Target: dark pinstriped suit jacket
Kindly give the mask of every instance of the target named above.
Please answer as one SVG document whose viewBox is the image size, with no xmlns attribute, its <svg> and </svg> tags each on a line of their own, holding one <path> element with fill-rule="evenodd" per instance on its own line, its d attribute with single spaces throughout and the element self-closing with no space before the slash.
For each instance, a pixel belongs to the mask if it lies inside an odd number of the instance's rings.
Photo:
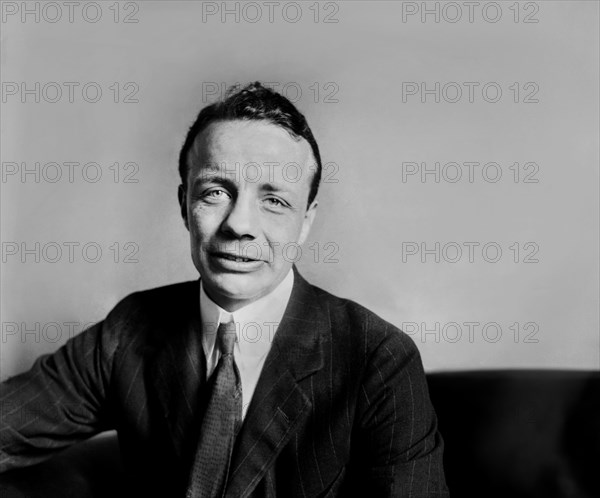
<svg viewBox="0 0 600 498">
<path fill-rule="evenodd" d="M 336 297 L 307 283 L 295 270 L 295 282 L 291 298 L 268 355 L 234 449 L 226 497 L 406 496 L 423 497 L 447 495 L 442 463 L 443 445 L 430 401 L 420 356 L 413 342 L 404 333 L 354 302 Z M 183 496 L 204 406 L 205 362 L 200 339 L 199 292 L 198 280 L 132 294 L 119 303 L 103 321 L 72 339 L 55 353 L 38 359 L 31 370 L 1 384 L 2 418 L 0 456 L 0 470 L 31 464 L 63 448 L 102 430 L 117 429 L 132 496 Z"/>
</svg>

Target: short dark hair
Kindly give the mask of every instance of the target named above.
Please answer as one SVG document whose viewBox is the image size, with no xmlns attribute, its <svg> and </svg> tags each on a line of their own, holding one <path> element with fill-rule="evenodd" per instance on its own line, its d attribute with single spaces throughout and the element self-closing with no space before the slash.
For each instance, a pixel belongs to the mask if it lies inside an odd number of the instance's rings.
<svg viewBox="0 0 600 498">
<path fill-rule="evenodd" d="M 259 82 L 253 82 L 241 88 L 237 85 L 229 88 L 224 99 L 203 108 L 190 128 L 179 155 L 179 171 L 183 185 L 187 185 L 188 161 L 188 154 L 193 145 L 196 138 L 209 124 L 219 121 L 244 120 L 264 120 L 285 129 L 294 138 L 298 140 L 303 138 L 310 144 L 316 163 L 316 167 L 311 184 L 308 201 L 308 206 L 312 203 L 317 194 L 321 177 L 322 165 L 318 146 L 305 117 L 287 98 L 271 89 L 264 86 Z"/>
</svg>

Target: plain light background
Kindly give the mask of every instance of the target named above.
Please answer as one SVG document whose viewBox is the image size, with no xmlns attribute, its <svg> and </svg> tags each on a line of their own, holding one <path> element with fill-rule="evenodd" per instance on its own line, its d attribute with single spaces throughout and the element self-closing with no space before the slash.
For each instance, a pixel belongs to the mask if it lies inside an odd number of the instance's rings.
<svg viewBox="0 0 600 498">
<path fill-rule="evenodd" d="M 598 2 L 536 2 L 538 23 L 521 22 L 532 8 L 519 5 L 520 22 L 514 22 L 513 2 L 499 2 L 503 18 L 489 23 L 477 9 L 473 22 L 446 20 L 456 15 L 444 3 L 426 2 L 428 8 L 440 9 L 440 23 L 431 14 L 422 23 L 419 14 L 405 18 L 407 2 L 300 3 L 302 18 L 293 24 L 278 9 L 269 23 L 267 5 L 259 22 L 247 22 L 257 11 L 240 11 L 239 23 L 231 14 L 221 23 L 220 14 L 203 19 L 201 2 L 137 2 L 136 23 L 114 23 L 114 2 L 100 2 L 103 16 L 97 23 L 86 22 L 76 10 L 73 24 L 65 20 L 36 23 L 31 15 L 22 23 L 18 14 L 2 22 L 2 83 L 96 82 L 104 92 L 98 103 L 87 103 L 76 89 L 74 103 L 6 94 L 2 107 L 2 304 L 1 379 L 27 369 L 38 355 L 56 349 L 86 323 L 101 320 L 117 302 L 131 292 L 198 277 L 189 257 L 189 239 L 179 215 L 177 155 L 187 129 L 201 107 L 213 99 L 202 93 L 204 88 L 258 80 L 285 88 L 298 107 L 307 116 L 332 179 L 320 188 L 320 207 L 310 240 L 305 245 L 298 268 L 313 283 L 343 297 L 352 298 L 407 331 L 418 345 L 427 371 L 489 368 L 599 368 L 598 300 Z M 432 175 L 403 178 L 403 163 L 497 162 L 504 174 L 497 183 L 486 182 L 477 168 L 473 184 L 465 178 L 452 184 L 443 177 L 436 184 Z M 55 183 L 7 174 L 9 161 L 35 169 L 35 163 L 98 162 L 103 177 L 94 184 L 82 178 L 80 167 L 72 183 L 65 177 Z M 465 92 L 456 104 L 450 92 L 438 103 L 429 95 L 423 104 L 419 94 L 403 98 L 403 83 L 478 82 L 472 104 Z M 465 250 L 457 263 L 450 244 L 439 262 L 402 253 L 407 243 L 456 243 Z M 55 243 L 65 249 L 55 264 L 47 261 L 56 253 L 41 254 L 39 262 L 6 249 Z M 538 183 L 515 183 L 510 165 L 535 161 Z M 135 161 L 137 183 L 115 183 L 110 165 Z M 480 247 L 492 241 L 503 251 L 499 262 L 485 262 Z M 98 244 L 103 256 L 96 263 L 85 262 L 80 248 L 87 243 Z M 484 84 L 492 82 L 504 91 L 499 102 L 487 102 L 480 92 Z M 137 103 L 122 103 L 128 81 L 138 85 Z M 524 103 L 525 83 L 536 83 L 538 103 Z M 538 262 L 524 264 L 524 244 L 536 244 Z M 126 243 L 138 248 L 136 263 L 125 263 Z M 465 241 L 480 244 L 469 262 Z M 79 244 L 70 263 L 65 241 Z M 517 81 L 521 92 L 517 104 L 509 87 Z M 117 82 L 121 91 L 117 104 L 110 86 Z M 521 250 L 518 264 L 513 259 L 515 241 Z M 119 5 L 121 17 L 134 8 Z M 322 22 L 326 13 L 337 23 Z M 115 264 L 115 241 L 121 251 Z"/>
</svg>

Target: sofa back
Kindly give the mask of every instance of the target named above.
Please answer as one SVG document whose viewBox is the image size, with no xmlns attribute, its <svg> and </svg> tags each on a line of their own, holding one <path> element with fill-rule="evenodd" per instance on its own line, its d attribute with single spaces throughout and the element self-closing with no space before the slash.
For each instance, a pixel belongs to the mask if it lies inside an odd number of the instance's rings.
<svg viewBox="0 0 600 498">
<path fill-rule="evenodd" d="M 431 398 L 437 413 L 440 430 L 445 442 L 445 467 L 447 480 L 452 496 L 460 497 L 467 496 L 514 498 L 524 497 L 533 498 L 574 497 L 583 498 L 600 496 L 600 480 L 597 476 L 600 468 L 600 372 L 545 370 L 495 370 L 428 374 L 428 380 Z"/>
</svg>

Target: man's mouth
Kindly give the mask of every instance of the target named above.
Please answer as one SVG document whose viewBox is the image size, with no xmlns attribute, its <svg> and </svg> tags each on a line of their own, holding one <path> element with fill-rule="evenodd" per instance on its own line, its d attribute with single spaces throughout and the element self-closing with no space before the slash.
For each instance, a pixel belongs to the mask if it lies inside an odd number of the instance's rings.
<svg viewBox="0 0 600 498">
<path fill-rule="evenodd" d="M 226 259 L 233 261 L 240 262 L 245 262 L 256 261 L 256 260 L 238 256 L 227 254 L 217 254 L 217 256 Z"/>
<path fill-rule="evenodd" d="M 260 262 L 261 260 L 250 258 L 237 254 L 217 252 L 212 253 L 213 257 L 221 258 L 230 261 L 242 263 L 253 263 Z"/>
</svg>

